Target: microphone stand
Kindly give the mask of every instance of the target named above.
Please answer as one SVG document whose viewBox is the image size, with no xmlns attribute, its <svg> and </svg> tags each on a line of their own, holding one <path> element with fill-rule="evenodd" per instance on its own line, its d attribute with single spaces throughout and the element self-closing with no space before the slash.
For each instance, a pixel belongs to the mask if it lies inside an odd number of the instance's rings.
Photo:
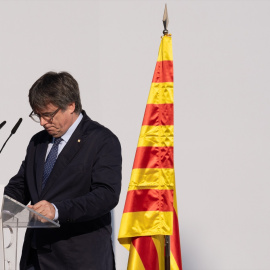
<svg viewBox="0 0 270 270">
<path fill-rule="evenodd" d="M 0 153 L 1 153 L 7 142 L 14 133 L 15 135 L 15 133 L 20 125 L 22 121 L 22 118 L 20 118 L 11 131 L 11 133 L 8 138 L 3 145 L 0 151 Z M 4 121 L 1 125 L 4 123 L 5 124 L 4 122 L 6 121 Z"/>
<path fill-rule="evenodd" d="M 0 153 L 1 153 L 7 142 L 13 134 L 11 133 L 8 138 L 3 145 L 0 151 Z"/>
</svg>

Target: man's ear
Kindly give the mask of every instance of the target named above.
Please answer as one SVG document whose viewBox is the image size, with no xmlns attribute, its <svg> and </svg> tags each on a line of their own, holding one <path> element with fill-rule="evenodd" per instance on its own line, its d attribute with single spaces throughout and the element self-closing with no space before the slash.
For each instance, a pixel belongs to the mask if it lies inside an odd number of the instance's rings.
<svg viewBox="0 0 270 270">
<path fill-rule="evenodd" d="M 75 109 L 75 102 L 71 103 L 68 105 L 68 110 L 72 115 L 74 113 Z"/>
</svg>

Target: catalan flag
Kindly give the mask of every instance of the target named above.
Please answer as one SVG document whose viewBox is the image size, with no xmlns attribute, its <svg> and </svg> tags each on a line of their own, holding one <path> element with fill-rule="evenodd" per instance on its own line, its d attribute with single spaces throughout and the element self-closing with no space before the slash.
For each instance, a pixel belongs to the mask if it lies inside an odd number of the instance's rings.
<svg viewBox="0 0 270 270">
<path fill-rule="evenodd" d="M 177 205 L 175 189 L 174 164 L 173 152 L 174 142 L 174 124 L 173 101 L 173 65 L 172 40 L 170 35 L 166 35 L 162 37 L 158 57 L 147 103 L 138 143 L 129 186 L 122 218 L 118 239 L 120 243 L 130 251 L 128 266 L 127 270 L 165 270 L 164 251 L 164 235 L 170 235 L 170 264 L 172 270 L 182 270 Z"/>
</svg>

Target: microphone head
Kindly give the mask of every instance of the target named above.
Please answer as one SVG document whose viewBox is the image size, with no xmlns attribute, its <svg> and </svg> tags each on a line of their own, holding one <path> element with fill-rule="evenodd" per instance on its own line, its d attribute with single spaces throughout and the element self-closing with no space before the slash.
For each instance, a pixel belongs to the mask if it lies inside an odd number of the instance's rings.
<svg viewBox="0 0 270 270">
<path fill-rule="evenodd" d="M 15 134 L 15 133 L 20 125 L 22 121 L 22 119 L 21 117 L 11 131 L 11 134 Z"/>
<path fill-rule="evenodd" d="M 6 123 L 6 121 L 3 121 L 0 125 L 0 130 Z"/>
</svg>

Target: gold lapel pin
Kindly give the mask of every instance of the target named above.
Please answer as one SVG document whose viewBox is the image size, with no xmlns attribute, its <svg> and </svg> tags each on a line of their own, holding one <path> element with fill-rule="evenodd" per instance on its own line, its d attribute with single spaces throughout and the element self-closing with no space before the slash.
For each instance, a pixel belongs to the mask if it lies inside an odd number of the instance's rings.
<svg viewBox="0 0 270 270">
<path fill-rule="evenodd" d="M 82 140 L 78 139 L 78 143 L 79 142 Z"/>
</svg>

